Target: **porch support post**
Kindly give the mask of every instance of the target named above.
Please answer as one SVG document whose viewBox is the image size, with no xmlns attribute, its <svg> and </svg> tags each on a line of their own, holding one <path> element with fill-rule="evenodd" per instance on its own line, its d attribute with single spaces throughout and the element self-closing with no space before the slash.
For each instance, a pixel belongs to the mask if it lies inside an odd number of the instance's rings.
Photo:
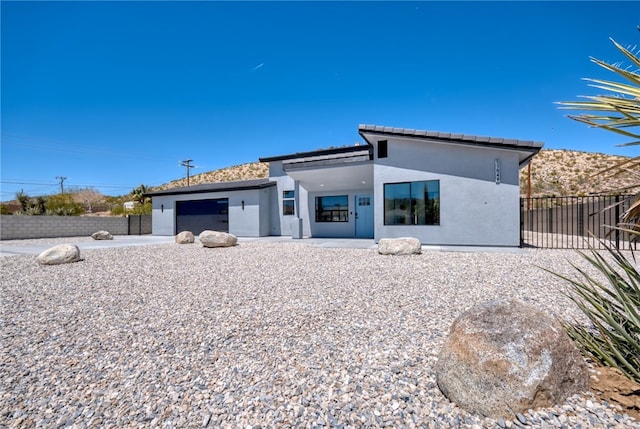
<svg viewBox="0 0 640 429">
<path fill-rule="evenodd" d="M 299 195 L 300 193 L 299 180 L 294 180 L 294 211 L 295 215 L 293 219 L 291 227 L 292 231 L 292 239 L 303 239 L 303 233 L 302 220 L 300 217 L 300 212 Z"/>
</svg>

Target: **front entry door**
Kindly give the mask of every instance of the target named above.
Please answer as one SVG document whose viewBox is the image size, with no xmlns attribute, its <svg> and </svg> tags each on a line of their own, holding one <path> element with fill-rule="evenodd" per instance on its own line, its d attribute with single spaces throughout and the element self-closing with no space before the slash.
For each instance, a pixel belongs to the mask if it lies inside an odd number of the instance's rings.
<svg viewBox="0 0 640 429">
<path fill-rule="evenodd" d="M 373 195 L 355 195 L 355 236 L 358 238 L 374 238 L 374 220 L 373 199 Z"/>
</svg>

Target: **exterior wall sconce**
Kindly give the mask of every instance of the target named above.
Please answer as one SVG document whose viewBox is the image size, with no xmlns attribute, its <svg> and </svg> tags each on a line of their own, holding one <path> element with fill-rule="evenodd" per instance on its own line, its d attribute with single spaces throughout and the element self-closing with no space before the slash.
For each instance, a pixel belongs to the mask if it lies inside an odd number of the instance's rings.
<svg viewBox="0 0 640 429">
<path fill-rule="evenodd" d="M 165 205 L 161 204 L 161 210 L 162 214 L 164 211 L 164 206 Z"/>
<path fill-rule="evenodd" d="M 245 206 L 245 202 L 243 199 L 241 202 L 242 209 L 244 212 Z"/>
</svg>

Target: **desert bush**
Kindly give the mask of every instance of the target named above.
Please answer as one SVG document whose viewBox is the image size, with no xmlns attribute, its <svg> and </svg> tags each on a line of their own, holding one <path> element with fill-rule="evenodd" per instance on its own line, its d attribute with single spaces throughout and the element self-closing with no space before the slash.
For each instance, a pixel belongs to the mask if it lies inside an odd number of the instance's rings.
<svg viewBox="0 0 640 429">
<path fill-rule="evenodd" d="M 44 204 L 45 210 L 45 214 L 49 215 L 66 216 L 77 216 L 83 213 L 84 211 L 81 205 L 74 201 L 72 194 L 58 194 L 56 195 L 49 196 Z"/>
</svg>

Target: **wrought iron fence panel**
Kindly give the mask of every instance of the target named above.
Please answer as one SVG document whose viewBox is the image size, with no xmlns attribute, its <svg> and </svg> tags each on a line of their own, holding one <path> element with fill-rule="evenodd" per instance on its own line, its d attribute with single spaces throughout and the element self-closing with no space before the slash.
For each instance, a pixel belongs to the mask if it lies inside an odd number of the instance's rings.
<svg viewBox="0 0 640 429">
<path fill-rule="evenodd" d="M 634 236 L 629 233 L 612 228 L 619 222 L 621 214 L 630 207 L 632 195 L 611 195 L 607 196 L 577 196 L 553 197 L 521 198 L 521 246 L 526 247 L 569 249 L 604 248 L 604 244 L 624 250 L 637 249 L 637 241 L 633 241 Z"/>
</svg>

